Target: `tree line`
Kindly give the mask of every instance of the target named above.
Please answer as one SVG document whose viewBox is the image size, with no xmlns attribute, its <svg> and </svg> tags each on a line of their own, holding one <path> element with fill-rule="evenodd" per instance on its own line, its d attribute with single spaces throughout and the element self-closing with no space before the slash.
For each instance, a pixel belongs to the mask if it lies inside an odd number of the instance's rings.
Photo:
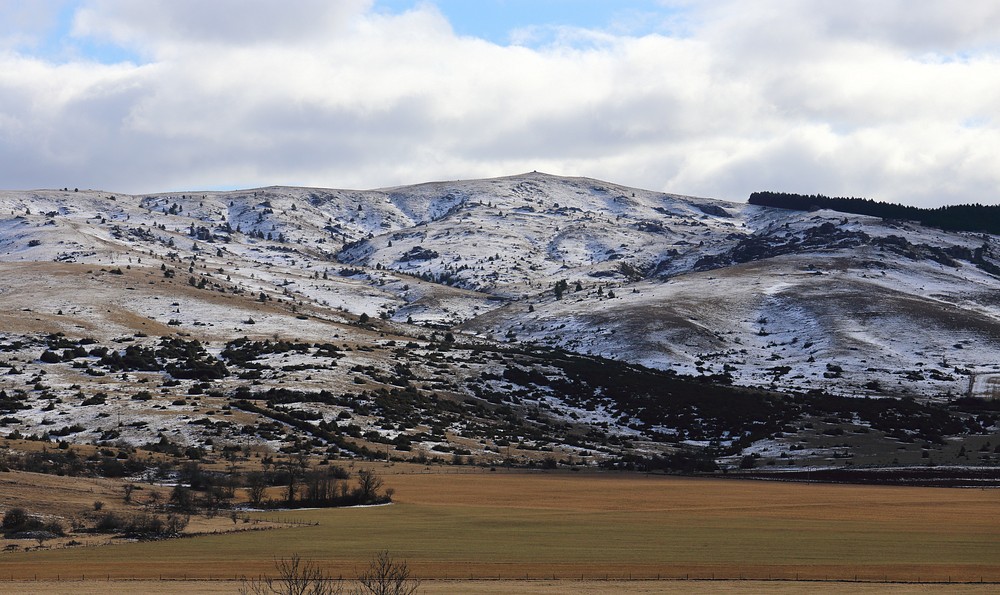
<svg viewBox="0 0 1000 595">
<path fill-rule="evenodd" d="M 804 211 L 825 209 L 854 214 L 879 217 L 884 219 L 917 221 L 923 225 L 953 231 L 984 232 L 994 234 L 1000 233 L 1000 205 L 967 204 L 946 206 L 930 209 L 891 203 L 881 202 L 865 198 L 830 197 L 822 195 L 807 195 L 791 193 L 765 191 L 751 193 L 748 204 Z"/>
</svg>

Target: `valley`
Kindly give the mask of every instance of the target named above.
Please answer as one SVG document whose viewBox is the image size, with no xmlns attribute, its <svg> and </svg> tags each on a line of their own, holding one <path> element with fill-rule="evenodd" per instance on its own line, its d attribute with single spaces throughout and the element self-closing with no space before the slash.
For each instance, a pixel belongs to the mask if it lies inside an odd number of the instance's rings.
<svg viewBox="0 0 1000 595">
<path fill-rule="evenodd" d="M 996 519 L 987 490 L 1000 484 L 1000 361 L 1000 262 L 997 236 L 824 210 L 794 210 L 666 194 L 535 172 L 518 176 L 361 191 L 281 187 L 132 196 L 77 189 L 0 192 L 0 470 L 5 549 L 0 556 L 0 580 L 17 589 L 59 593 L 70 579 L 84 591 L 103 573 L 105 590 L 238 590 L 239 572 L 266 573 L 278 556 L 303 556 L 352 581 L 375 547 L 390 548 L 426 580 L 426 592 L 601 591 L 785 588 L 800 581 L 907 582 L 997 581 L 991 530 L 977 519 Z"/>
</svg>

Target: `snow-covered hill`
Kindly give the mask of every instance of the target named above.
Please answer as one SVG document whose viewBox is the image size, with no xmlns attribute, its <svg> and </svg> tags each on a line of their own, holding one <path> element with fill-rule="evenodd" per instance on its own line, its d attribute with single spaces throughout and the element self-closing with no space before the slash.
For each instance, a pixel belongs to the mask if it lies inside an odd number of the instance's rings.
<svg viewBox="0 0 1000 595">
<path fill-rule="evenodd" d="M 961 395 L 992 397 L 1000 384 L 1000 237 L 947 231 L 829 211 L 800 212 L 646 191 L 594 180 L 532 173 L 498 179 L 444 182 L 366 191 L 278 187 L 226 192 L 187 192 L 138 196 L 91 190 L 0 191 L 0 329 L 8 339 L 57 333 L 109 342 L 124 336 L 185 336 L 220 345 L 243 336 L 319 342 L 332 338 L 362 346 L 386 339 L 430 341 L 449 335 L 468 345 L 552 347 L 739 385 L 789 391 L 821 390 L 834 395 L 941 399 Z M 379 326 L 358 325 L 359 318 L 370 319 Z"/>
<path fill-rule="evenodd" d="M 491 180 L 442 182 L 372 191 L 350 191 L 275 187 L 246 191 L 129 196 L 90 191 L 0 192 L 0 256 L 4 262 L 55 262 L 143 268 L 172 267 L 181 282 L 205 280 L 223 291 L 281 296 L 315 312 L 379 315 L 400 323 L 429 324 L 500 341 L 530 341 L 686 373 L 731 374 L 738 384 L 824 389 L 851 394 L 962 394 L 979 386 L 973 378 L 1000 372 L 994 357 L 1000 334 L 1000 280 L 995 273 L 1000 249 L 996 236 L 945 232 L 909 224 L 825 211 L 803 213 L 644 191 L 592 180 L 534 173 Z M 172 313 L 140 299 L 131 305 L 135 314 L 166 322 Z M 558 300 L 555 286 L 566 283 Z"/>
</svg>

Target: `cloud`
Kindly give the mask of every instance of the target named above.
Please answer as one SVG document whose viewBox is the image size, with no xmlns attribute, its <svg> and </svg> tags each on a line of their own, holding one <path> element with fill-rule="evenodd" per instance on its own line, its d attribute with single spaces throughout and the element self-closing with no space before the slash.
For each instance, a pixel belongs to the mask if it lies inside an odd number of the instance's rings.
<svg viewBox="0 0 1000 595">
<path fill-rule="evenodd" d="M 742 200 L 752 191 L 765 189 L 865 196 L 910 203 L 993 202 L 1000 182 L 1000 129 L 994 115 L 1000 97 L 999 8 L 973 0 L 960 12 L 936 2 L 827 3 L 818 0 L 743 2 L 670 2 L 664 17 L 678 33 L 630 34 L 612 25 L 604 30 L 553 28 L 543 45 L 500 45 L 454 33 L 445 15 L 428 2 L 394 15 L 376 9 L 370 0 L 270 2 L 93 0 L 76 6 L 71 28 L 76 40 L 118 45 L 143 58 L 111 65 L 82 60 L 59 63 L 33 56 L 24 44 L 0 54 L 0 154 L 11 167 L 3 182 L 11 188 L 76 186 L 135 192 L 275 184 L 369 187 L 540 170 L 569 175 L 587 175 L 647 188 Z"/>
<path fill-rule="evenodd" d="M 785 2 L 782 8 L 797 11 L 797 15 L 812 14 L 816 19 L 819 31 L 829 36 L 852 38 L 878 44 L 889 43 L 913 52 L 952 52 L 981 47 L 996 47 L 1000 36 L 1000 5 L 990 0 L 966 0 L 958 11 L 956 5 L 943 2 L 915 2 L 904 0 L 886 0 L 875 3 L 858 0 L 850 0 L 833 3 L 811 0 L 806 2 L 794 3 Z"/>
<path fill-rule="evenodd" d="M 157 56 L 170 55 L 173 50 L 225 46 L 269 45 L 276 44 L 296 46 L 340 35 L 351 20 L 361 15 L 371 7 L 371 0 L 295 0 L 280 3 L 269 0 L 155 0 L 136 2 L 128 0 L 95 0 L 80 8 L 74 20 L 73 31 L 75 35 L 101 37 L 120 44 L 141 48 Z"/>
<path fill-rule="evenodd" d="M 0 48 L 25 47 L 37 47 L 56 25 L 60 11 L 64 8 L 65 1 L 51 1 L 39 0 L 35 2 L 22 2 L 15 0 L 0 0 Z"/>
<path fill-rule="evenodd" d="M 965 0 L 958 11 L 954 4 L 937 0 L 880 0 L 876 3 L 865 0 L 843 0 L 836 2 L 821 0 L 760 0 L 750 3 L 733 0 L 682 0 L 675 2 L 664 0 L 663 5 L 687 7 L 688 22 L 699 29 L 699 35 L 734 35 L 741 41 L 751 39 L 759 48 L 769 48 L 795 40 L 797 46 L 822 46 L 832 42 L 852 40 L 876 46 L 892 46 L 912 52 L 934 52 L 947 53 L 986 48 L 996 49 L 1000 36 L 1000 6 L 992 0 Z"/>
</svg>

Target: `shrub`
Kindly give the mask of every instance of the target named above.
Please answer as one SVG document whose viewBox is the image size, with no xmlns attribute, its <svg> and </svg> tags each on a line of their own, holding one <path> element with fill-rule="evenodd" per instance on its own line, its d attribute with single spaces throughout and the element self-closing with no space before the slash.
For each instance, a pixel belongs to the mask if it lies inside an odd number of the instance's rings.
<svg viewBox="0 0 1000 595">
<path fill-rule="evenodd" d="M 32 518 L 24 509 L 18 508 L 12 508 L 5 513 L 2 522 L 2 527 L 5 534 L 16 533 L 24 530 Z"/>
<path fill-rule="evenodd" d="M 64 535 L 64 529 L 58 521 L 45 522 L 40 518 L 30 514 L 21 508 L 12 508 L 5 513 L 2 522 L 3 531 L 5 535 L 10 536 L 29 532 L 40 533 L 32 536 L 41 539 Z"/>
</svg>

